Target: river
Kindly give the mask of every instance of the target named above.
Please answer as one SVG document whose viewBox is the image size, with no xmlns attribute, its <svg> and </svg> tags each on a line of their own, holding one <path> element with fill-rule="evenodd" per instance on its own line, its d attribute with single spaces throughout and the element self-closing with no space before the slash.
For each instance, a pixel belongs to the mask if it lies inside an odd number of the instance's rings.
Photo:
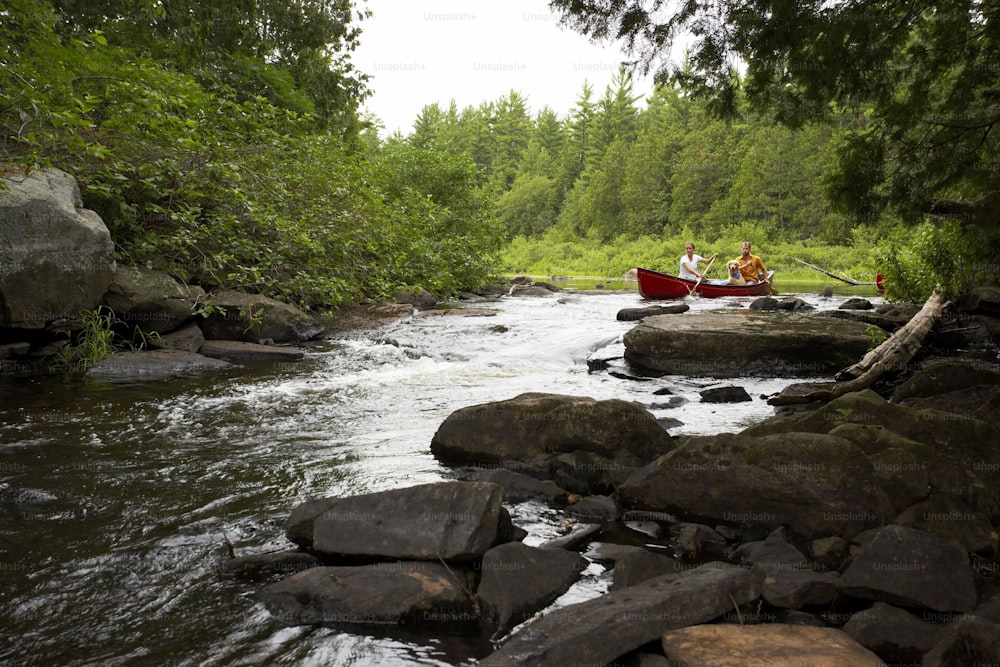
<svg viewBox="0 0 1000 667">
<path fill-rule="evenodd" d="M 489 317 L 419 317 L 321 342 L 299 363 L 235 368 L 226 372 L 135 383 L 0 378 L 0 579 L 2 583 L 0 665 L 448 665 L 468 663 L 490 650 L 484 636 L 405 637 L 399 633 L 281 626 L 256 599 L 260 585 L 220 580 L 215 569 L 225 556 L 224 535 L 244 554 L 285 549 L 284 520 L 297 504 L 313 497 L 354 494 L 444 479 L 448 471 L 429 454 L 431 437 L 442 421 L 457 408 L 534 391 L 633 400 L 650 407 L 658 402 L 653 390 L 667 385 L 688 401 L 679 407 L 653 409 L 657 417 L 679 420 L 668 428 L 673 435 L 736 431 L 773 413 L 760 396 L 779 392 L 791 379 L 738 378 L 724 381 L 670 377 L 641 381 L 588 370 L 587 359 L 597 350 L 620 344 L 620 338 L 633 324 L 615 320 L 618 309 L 643 305 L 636 293 L 566 294 L 548 298 L 514 298 L 481 305 L 498 311 Z M 560 517 L 547 508 L 526 504 L 510 508 L 515 522 L 529 530 L 529 545 L 557 535 Z M 754 401 L 724 406 L 698 403 L 698 390 L 722 384 L 744 385 Z M 584 599 L 605 590 L 609 573 L 596 562 L 556 606 Z M 819 308 L 834 308 L 847 293 L 828 299 L 808 295 L 818 286 L 809 285 L 800 296 Z M 722 300 L 689 299 L 694 310 L 720 307 Z"/>
</svg>

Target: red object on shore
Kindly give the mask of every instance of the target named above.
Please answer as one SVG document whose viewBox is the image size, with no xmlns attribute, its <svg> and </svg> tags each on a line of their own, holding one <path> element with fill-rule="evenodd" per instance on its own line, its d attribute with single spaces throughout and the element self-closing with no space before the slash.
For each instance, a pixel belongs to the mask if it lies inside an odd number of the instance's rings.
<svg viewBox="0 0 1000 667">
<path fill-rule="evenodd" d="M 761 283 L 743 286 L 729 285 L 714 285 L 710 283 L 702 282 L 695 287 L 696 281 L 688 280 L 646 269 L 638 268 L 637 273 L 639 293 L 643 298 L 656 300 L 682 298 L 688 295 L 693 287 L 696 294 L 703 297 L 710 298 L 738 296 L 762 296 L 771 294 L 771 285 L 767 283 Z"/>
</svg>

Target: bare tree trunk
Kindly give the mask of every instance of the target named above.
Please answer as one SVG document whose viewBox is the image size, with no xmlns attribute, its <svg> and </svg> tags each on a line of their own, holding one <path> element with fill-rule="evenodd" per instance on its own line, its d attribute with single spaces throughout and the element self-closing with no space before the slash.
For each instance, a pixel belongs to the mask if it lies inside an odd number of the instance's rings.
<svg viewBox="0 0 1000 667">
<path fill-rule="evenodd" d="M 909 322 L 898 330 L 877 347 L 867 353 L 861 361 L 837 373 L 835 377 L 836 382 L 831 387 L 820 389 L 801 396 L 783 398 L 782 404 L 805 403 L 816 401 L 829 401 L 847 393 L 867 388 L 885 373 L 904 368 L 921 348 L 925 339 L 932 330 L 943 312 L 951 303 L 939 292 L 934 292 L 918 313 L 911 318 Z"/>
</svg>

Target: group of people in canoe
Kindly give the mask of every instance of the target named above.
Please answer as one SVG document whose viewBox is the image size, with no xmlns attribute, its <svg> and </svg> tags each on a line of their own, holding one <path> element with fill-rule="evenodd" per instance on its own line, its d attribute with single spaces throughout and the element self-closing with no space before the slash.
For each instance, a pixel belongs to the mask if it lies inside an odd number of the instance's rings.
<svg viewBox="0 0 1000 667">
<path fill-rule="evenodd" d="M 768 281 L 769 274 L 760 257 L 751 253 L 751 242 L 743 241 L 740 256 L 726 263 L 728 278 L 723 280 L 710 280 L 709 284 L 724 285 L 752 285 Z M 718 256 L 718 252 L 706 258 L 695 253 L 695 244 L 689 241 L 685 246 L 685 254 L 680 257 L 678 277 L 694 281 L 702 281 L 710 265 Z M 707 264 L 704 271 L 698 271 L 699 263 Z"/>
</svg>

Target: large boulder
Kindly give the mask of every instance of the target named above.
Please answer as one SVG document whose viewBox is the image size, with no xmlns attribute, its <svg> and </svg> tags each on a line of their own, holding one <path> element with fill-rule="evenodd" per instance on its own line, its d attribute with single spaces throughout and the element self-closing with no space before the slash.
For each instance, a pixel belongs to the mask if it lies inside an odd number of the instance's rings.
<svg viewBox="0 0 1000 667">
<path fill-rule="evenodd" d="M 495 484 L 476 482 L 439 482 L 348 497 L 319 499 L 306 502 L 295 509 L 288 521 L 287 536 L 294 542 L 321 554 L 377 559 L 470 561 L 480 557 L 499 541 L 505 541 L 505 531 L 509 534 L 509 516 L 502 506 L 503 488 Z"/>
<path fill-rule="evenodd" d="M 658 638 L 666 631 L 706 622 L 719 617 L 728 610 L 756 599 L 760 592 L 759 585 L 749 570 L 736 566 L 713 562 L 677 575 L 668 574 L 579 603 L 559 608 L 524 627 L 494 653 L 479 662 L 484 667 L 516 665 L 546 667 L 550 665 L 604 665 Z"/>
<path fill-rule="evenodd" d="M 269 340 L 278 343 L 301 342 L 315 338 L 323 333 L 324 328 L 318 321 L 295 307 L 264 296 L 232 291 L 212 293 L 205 300 L 203 310 L 208 313 L 201 325 L 206 339 L 223 339 L 257 343 L 262 340 Z"/>
<path fill-rule="evenodd" d="M 146 333 L 164 334 L 178 329 L 195 317 L 194 310 L 198 299 L 203 296 L 203 290 L 183 285 L 165 272 L 135 267 L 119 267 L 112 282 L 103 298 L 103 304 L 112 310 L 121 321 Z"/>
<path fill-rule="evenodd" d="M 441 425 L 432 439 L 431 451 L 439 459 L 448 463 L 501 464 L 513 461 L 533 464 L 552 475 L 560 486 L 574 492 L 599 493 L 624 479 L 631 470 L 670 450 L 674 439 L 661 427 L 652 414 L 634 403 L 616 399 L 598 401 L 591 398 L 529 392 L 505 401 L 470 406 L 453 412 Z"/>
<path fill-rule="evenodd" d="M 72 176 L 58 169 L 33 170 L 28 176 L 3 178 L 0 184 L 0 327 L 43 329 L 78 322 L 82 311 L 95 308 L 111 283 L 116 270 L 113 244 L 108 229 L 96 213 L 84 208 L 77 182 Z"/>
<path fill-rule="evenodd" d="M 977 596 L 973 573 L 967 553 L 959 544 L 914 529 L 896 525 L 888 525 L 880 530 L 869 546 L 857 556 L 841 577 L 838 588 L 846 595 L 910 607 L 924 608 L 940 612 L 969 612 L 976 606 Z"/>
<path fill-rule="evenodd" d="M 788 433 L 774 436 L 752 437 L 734 434 L 689 437 L 673 450 L 637 472 L 618 488 L 618 502 L 625 509 L 674 513 L 689 519 L 714 524 L 772 529 L 785 525 L 805 536 L 841 535 L 853 536 L 868 528 L 883 524 L 893 515 L 887 496 L 876 484 L 874 470 L 857 444 L 836 436 L 805 433 Z"/>
<path fill-rule="evenodd" d="M 743 436 L 757 436 L 799 432 L 826 433 L 852 440 L 874 464 L 881 453 L 891 449 L 900 450 L 898 455 L 880 463 L 892 474 L 898 473 L 912 477 L 909 481 L 901 479 L 895 481 L 894 499 L 897 503 L 916 490 L 913 485 L 926 473 L 929 484 L 934 490 L 961 498 L 973 512 L 981 512 L 988 516 L 1000 515 L 1000 466 L 995 461 L 995 426 L 989 422 L 953 412 L 928 408 L 919 409 L 890 403 L 872 390 L 845 394 L 810 413 L 778 415 L 744 430 Z"/>
<path fill-rule="evenodd" d="M 868 326 L 861 323 L 817 318 L 808 315 L 748 313 L 743 311 L 725 312 L 720 311 L 679 318 L 664 315 L 647 317 L 624 335 L 625 357 L 630 362 L 655 371 L 691 376 L 734 377 L 744 376 L 787 377 L 828 375 L 857 362 L 871 345 L 871 336 L 867 331 Z"/>
</svg>

